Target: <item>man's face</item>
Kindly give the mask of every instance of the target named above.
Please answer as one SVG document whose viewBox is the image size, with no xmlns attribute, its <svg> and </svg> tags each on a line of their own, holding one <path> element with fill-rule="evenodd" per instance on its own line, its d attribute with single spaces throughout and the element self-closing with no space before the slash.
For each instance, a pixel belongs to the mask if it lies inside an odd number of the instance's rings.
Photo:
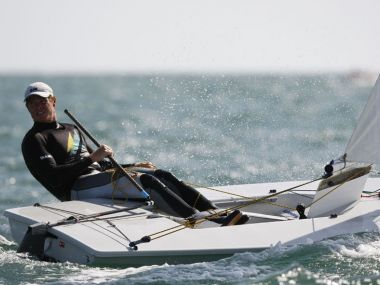
<svg viewBox="0 0 380 285">
<path fill-rule="evenodd" d="M 27 108 L 31 115 L 32 119 L 36 122 L 48 123 L 56 121 L 56 113 L 55 108 L 56 102 L 56 98 L 52 96 L 46 98 L 36 95 L 32 95 L 27 99 L 26 104 Z"/>
</svg>

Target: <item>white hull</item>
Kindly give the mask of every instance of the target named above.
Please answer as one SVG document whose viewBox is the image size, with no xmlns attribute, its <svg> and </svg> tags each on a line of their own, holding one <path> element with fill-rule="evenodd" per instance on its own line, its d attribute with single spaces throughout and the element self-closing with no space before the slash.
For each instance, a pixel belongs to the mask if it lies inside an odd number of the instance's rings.
<svg viewBox="0 0 380 285">
<path fill-rule="evenodd" d="M 59 262 L 69 261 L 84 264 L 128 266 L 170 263 L 171 264 L 214 260 L 240 252 L 263 250 L 281 243 L 285 245 L 309 243 L 344 234 L 364 232 L 378 232 L 380 227 L 380 201 L 378 197 L 364 198 L 341 209 L 337 217 L 319 217 L 300 220 L 295 218 L 287 220 L 283 217 L 284 209 L 275 205 L 288 205 L 294 208 L 299 203 L 310 202 L 319 184 L 314 183 L 297 190 L 302 196 L 292 193 L 287 193 L 242 209 L 247 212 L 279 216 L 283 221 L 267 218 L 261 218 L 254 214 L 248 223 L 243 225 L 223 227 L 215 226 L 200 228 L 185 228 L 146 243 L 138 244 L 138 251 L 130 247 L 129 242 L 139 240 L 144 236 L 152 236 L 156 233 L 179 225 L 176 221 L 164 216 L 152 217 L 152 207 L 140 208 L 107 216 L 94 221 L 57 226 L 48 229 L 49 236 L 44 241 L 44 255 Z M 29 225 L 42 222 L 51 224 L 73 215 L 60 211 L 31 206 L 7 210 L 5 214 L 9 220 L 13 237 L 17 243 L 21 243 Z M 110 200 L 97 200 L 95 201 L 74 201 L 52 204 L 48 206 L 85 215 L 97 213 L 124 207 L 130 208 L 136 205 L 130 202 L 121 206 L 114 206 Z M 301 182 L 282 182 L 218 187 L 218 189 L 248 197 L 255 193 L 256 197 L 268 196 L 270 189 L 284 190 Z M 199 189 L 207 196 L 218 204 L 227 207 L 244 202 L 246 199 L 204 189 Z M 369 178 L 364 190 L 372 191 L 380 188 L 380 178 Z M 365 183 L 365 178 L 351 180 L 353 187 L 358 183 Z"/>
</svg>

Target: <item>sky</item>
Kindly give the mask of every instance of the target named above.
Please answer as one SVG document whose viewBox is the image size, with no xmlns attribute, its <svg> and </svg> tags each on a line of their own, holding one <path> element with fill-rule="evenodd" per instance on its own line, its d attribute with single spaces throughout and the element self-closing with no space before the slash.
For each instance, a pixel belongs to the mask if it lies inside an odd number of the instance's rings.
<svg viewBox="0 0 380 285">
<path fill-rule="evenodd" d="M 380 0 L 187 0 L 0 0 L 0 72 L 4 74 L 23 72 L 65 73 L 130 72 L 326 72 L 357 71 L 380 72 L 380 16 Z"/>
</svg>

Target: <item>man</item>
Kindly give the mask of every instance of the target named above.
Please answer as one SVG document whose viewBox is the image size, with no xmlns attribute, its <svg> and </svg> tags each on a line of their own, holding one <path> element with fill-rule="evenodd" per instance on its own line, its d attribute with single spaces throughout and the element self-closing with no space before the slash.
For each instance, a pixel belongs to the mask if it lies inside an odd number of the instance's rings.
<svg viewBox="0 0 380 285">
<path fill-rule="evenodd" d="M 158 169 L 152 164 L 148 162 L 128 165 L 134 167 L 134 180 L 143 187 L 145 191 L 139 191 L 124 177 L 115 177 L 114 172 L 110 171 L 111 165 L 105 158 L 113 155 L 113 151 L 108 145 L 102 145 L 95 150 L 88 146 L 83 136 L 75 125 L 57 122 L 56 107 L 57 100 L 50 85 L 40 82 L 35 82 L 28 86 L 24 95 L 26 106 L 34 122 L 33 126 L 24 137 L 22 144 L 22 151 L 27 167 L 35 178 L 51 193 L 57 198 L 62 201 L 77 199 L 98 198 L 105 198 L 152 199 L 157 207 L 169 214 L 186 218 L 193 216 L 202 211 L 211 211 L 217 209 L 214 205 L 196 190 L 179 180 L 169 172 Z M 242 215 L 240 211 L 234 211 L 231 215 L 213 220 L 224 225 L 245 223 L 248 219 L 247 215 Z"/>
</svg>

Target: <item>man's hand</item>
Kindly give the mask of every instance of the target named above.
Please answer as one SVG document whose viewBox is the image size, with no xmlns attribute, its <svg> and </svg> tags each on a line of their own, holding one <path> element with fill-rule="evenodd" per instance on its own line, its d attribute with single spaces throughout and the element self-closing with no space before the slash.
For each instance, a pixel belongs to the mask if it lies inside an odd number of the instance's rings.
<svg viewBox="0 0 380 285">
<path fill-rule="evenodd" d="M 113 156 L 113 149 L 106 145 L 101 144 L 99 148 L 92 153 L 90 154 L 90 158 L 91 158 L 93 162 L 98 162 L 102 160 L 106 157 L 109 156 Z"/>
<path fill-rule="evenodd" d="M 157 168 L 153 163 L 146 161 L 145 162 L 141 162 L 137 163 L 134 164 L 135 167 L 139 167 L 153 169 L 157 169 Z"/>
</svg>

